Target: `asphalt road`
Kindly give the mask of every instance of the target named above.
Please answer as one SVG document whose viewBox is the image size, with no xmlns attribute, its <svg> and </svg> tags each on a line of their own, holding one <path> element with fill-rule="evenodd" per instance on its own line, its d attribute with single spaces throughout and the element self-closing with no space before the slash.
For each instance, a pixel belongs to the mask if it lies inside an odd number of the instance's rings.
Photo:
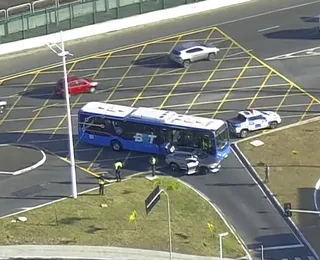
<svg viewBox="0 0 320 260">
<path fill-rule="evenodd" d="M 156 107 L 205 116 L 216 116 L 224 119 L 249 106 L 254 108 L 278 110 L 284 119 L 284 125 L 311 117 L 304 112 L 314 98 L 297 87 L 290 88 L 292 81 L 284 79 L 281 75 L 250 54 L 249 50 L 261 57 L 278 56 L 277 46 L 282 44 L 263 43 L 269 48 L 250 45 L 251 40 L 260 37 L 258 32 L 250 29 L 248 35 L 246 28 L 252 28 L 252 24 L 258 25 L 261 21 L 259 28 L 266 28 L 263 17 L 276 14 L 289 20 L 309 6 L 279 12 L 282 7 L 303 3 L 303 1 L 288 1 L 258 1 L 238 7 L 236 14 L 228 8 L 188 18 L 185 23 L 180 20 L 127 31 L 123 33 L 117 33 L 75 45 L 70 45 L 70 50 L 78 56 L 95 51 L 106 51 L 99 57 L 89 57 L 85 60 L 70 64 L 69 69 L 72 74 L 94 77 L 100 82 L 99 94 L 72 97 L 72 112 L 75 124 L 77 109 L 90 100 L 99 100 L 120 104 Z M 234 155 L 230 155 L 220 173 L 216 175 L 185 177 L 185 180 L 203 192 L 220 207 L 245 241 L 253 250 L 262 244 L 266 247 L 265 258 L 281 259 L 299 257 L 307 260 L 312 254 L 300 244 L 283 220 L 263 195 Z M 52 89 L 56 80 L 62 76 L 61 68 L 52 68 L 13 78 L 9 78 L 2 83 L 1 94 L 8 100 L 9 109 L 0 122 L 2 140 L 10 141 L 31 142 L 62 157 L 67 157 L 66 128 L 65 111 L 62 100 L 52 97 Z M 92 174 L 107 171 L 111 173 L 112 164 L 117 156 L 127 160 L 126 175 L 148 169 L 146 155 L 130 153 L 115 154 L 106 149 L 76 144 L 77 165 L 81 167 L 79 174 L 87 184 L 85 171 Z M 188 41 L 192 39 L 214 43 L 221 48 L 221 53 L 213 63 L 206 62 L 193 64 L 187 72 L 165 62 L 164 56 L 177 41 Z M 18 72 L 39 65 L 46 65 L 58 59 L 50 53 L 45 51 L 38 51 L 36 64 L 35 53 L 6 60 L 6 66 L 1 72 L 6 74 Z M 131 44 L 152 38 L 169 34 L 220 23 L 219 29 L 212 26 L 202 32 L 198 31 L 188 35 L 180 34 L 176 37 L 167 38 L 161 42 L 148 43 L 143 50 L 141 45 L 113 52 L 111 56 L 106 50 L 125 44 Z M 23 187 L 16 187 L 17 190 L 48 183 L 57 170 L 49 172 L 52 167 L 48 165 L 46 181 L 36 171 L 31 184 L 27 182 L 27 176 L 19 182 Z M 67 182 L 67 168 L 63 174 L 54 176 Z M 17 200 L 16 208 L 27 205 L 25 201 Z M 240 42 L 247 49 L 242 49 L 234 39 Z M 245 18 L 240 28 L 240 21 L 227 22 Z M 264 15 L 248 18 L 252 15 L 266 13 Z M 276 65 L 281 69 L 281 61 L 276 61 Z M 68 193 L 69 186 L 65 186 L 64 194 Z M 311 5 L 314 11 L 319 3 Z M 292 245 L 301 246 L 297 248 L 287 247 Z M 287 46 L 288 51 L 295 47 Z M 63 164 L 56 163 L 58 168 Z M 263 53 L 267 48 L 269 53 Z M 197 96 L 200 89 L 202 94 Z M 51 160 L 58 160 L 56 156 Z M 2 206 L 7 207 L 9 202 Z"/>
</svg>

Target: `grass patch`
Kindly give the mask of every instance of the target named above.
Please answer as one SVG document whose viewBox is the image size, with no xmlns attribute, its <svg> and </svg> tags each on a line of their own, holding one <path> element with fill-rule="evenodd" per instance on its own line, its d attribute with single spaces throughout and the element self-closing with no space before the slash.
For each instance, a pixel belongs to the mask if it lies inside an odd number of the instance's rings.
<svg viewBox="0 0 320 260">
<path fill-rule="evenodd" d="M 238 145 L 240 149 L 255 168 L 260 177 L 264 180 L 265 176 L 265 164 L 268 164 L 270 168 L 270 181 L 268 185 L 282 205 L 286 202 L 292 202 L 292 209 L 300 209 L 315 210 L 313 199 L 314 186 L 320 177 L 320 161 L 319 156 L 320 138 L 318 138 L 320 131 L 320 121 L 316 121 L 310 123 L 275 132 L 255 138 L 264 142 L 264 146 L 256 147 L 249 144 L 254 138 L 248 141 L 240 142 Z M 317 215 L 311 214 L 303 214 L 293 213 L 293 219 L 303 233 L 310 242 L 316 251 L 320 253 L 319 233 L 320 229 L 320 219 Z"/>
<path fill-rule="evenodd" d="M 80 196 L 77 200 L 68 199 L 61 202 L 28 212 L 22 215 L 28 218 L 27 222 L 10 223 L 13 218 L 0 220 L 0 244 L 63 244 L 82 245 L 115 246 L 168 251 L 168 243 L 167 201 L 163 193 L 160 201 L 150 214 L 146 216 L 144 205 L 144 200 L 154 188 L 158 184 L 167 191 L 170 197 L 171 206 L 173 251 L 180 253 L 210 256 L 219 256 L 219 250 L 218 233 L 229 231 L 213 208 L 197 194 L 189 188 L 172 178 L 164 177 L 152 182 L 140 177 L 107 186 L 105 196 L 100 196 L 95 192 Z M 224 256 L 233 258 L 242 257 L 245 253 L 233 235 L 231 234 L 224 238 Z M 136 223 L 129 223 L 129 216 L 135 209 L 137 213 Z M 213 224 L 213 233 L 209 230 L 208 223 Z M 100 204 L 107 204 L 107 207 L 101 207 Z"/>
</svg>

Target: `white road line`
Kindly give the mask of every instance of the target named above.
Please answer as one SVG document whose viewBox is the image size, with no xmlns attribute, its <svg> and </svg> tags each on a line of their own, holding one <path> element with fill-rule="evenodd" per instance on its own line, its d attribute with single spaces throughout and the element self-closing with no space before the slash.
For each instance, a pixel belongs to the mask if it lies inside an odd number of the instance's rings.
<svg viewBox="0 0 320 260">
<path fill-rule="evenodd" d="M 281 27 L 278 25 L 276 26 L 270 27 L 258 30 L 258 32 L 262 32 L 274 29 Z"/>
<path fill-rule="evenodd" d="M 266 251 L 277 250 L 281 250 L 290 249 L 297 248 L 306 247 L 302 244 L 296 244 L 292 245 L 278 246 L 267 247 L 264 247 L 263 250 Z M 261 251 L 261 248 L 260 247 L 255 250 L 257 251 Z"/>
<path fill-rule="evenodd" d="M 289 53 L 287 53 L 279 55 L 272 57 L 267 58 L 264 60 L 271 60 L 282 59 L 297 58 L 304 57 L 308 57 L 312 55 L 319 55 L 319 53 L 314 51 L 320 49 L 319 45 L 318 47 L 310 48 L 297 51 Z"/>
</svg>

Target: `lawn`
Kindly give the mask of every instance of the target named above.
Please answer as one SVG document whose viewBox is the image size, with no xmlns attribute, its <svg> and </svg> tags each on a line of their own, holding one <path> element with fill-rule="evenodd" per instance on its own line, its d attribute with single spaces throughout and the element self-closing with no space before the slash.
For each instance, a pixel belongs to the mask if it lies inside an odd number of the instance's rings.
<svg viewBox="0 0 320 260">
<path fill-rule="evenodd" d="M 315 210 L 313 199 L 314 188 L 316 183 L 320 177 L 320 163 L 319 156 L 320 140 L 319 136 L 320 130 L 320 120 L 282 130 L 277 131 L 238 143 L 240 149 L 255 168 L 262 179 L 264 179 L 265 171 L 265 164 L 269 165 L 270 169 L 270 181 L 268 185 L 282 205 L 286 202 L 292 202 L 292 209 L 298 209 Z M 293 219 L 303 233 L 310 242 L 316 251 L 320 254 L 320 245 L 318 236 L 320 231 L 320 219 L 317 215 L 293 213 Z M 249 143 L 254 140 L 261 140 L 265 144 L 256 148 Z"/>
<path fill-rule="evenodd" d="M 168 192 L 171 204 L 172 230 L 172 239 L 173 251 L 179 253 L 210 256 L 219 256 L 219 250 L 218 233 L 229 231 L 230 235 L 224 238 L 224 256 L 235 258 L 245 256 L 245 253 L 240 245 L 211 206 L 192 190 L 174 179 L 166 176 L 152 182 L 142 177 L 135 178 L 108 186 L 104 196 L 97 195 L 97 191 L 80 196 L 77 200 L 70 199 L 28 212 L 20 216 L 28 217 L 28 221 L 24 222 L 10 223 L 15 218 L 8 218 L 0 221 L 0 244 L 61 244 L 84 245 L 113 246 L 150 249 L 168 251 L 168 236 L 167 203 L 165 195 L 161 195 L 161 200 L 147 217 L 145 212 L 144 203 L 145 199 L 157 184 Z M 134 210 L 138 213 L 135 222 L 129 224 L 129 217 Z M 209 230 L 208 223 L 213 224 L 213 233 Z M 107 207 L 100 206 L 105 203 Z"/>
</svg>

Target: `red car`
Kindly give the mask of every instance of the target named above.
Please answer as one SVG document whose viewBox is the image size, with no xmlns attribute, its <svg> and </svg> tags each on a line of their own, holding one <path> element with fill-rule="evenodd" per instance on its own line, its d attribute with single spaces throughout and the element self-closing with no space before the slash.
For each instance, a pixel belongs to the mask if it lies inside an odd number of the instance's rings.
<svg viewBox="0 0 320 260">
<path fill-rule="evenodd" d="M 98 87 L 98 82 L 90 80 L 90 79 L 83 78 L 79 78 L 74 76 L 71 76 L 67 78 L 68 83 L 69 95 L 69 96 L 74 95 L 86 93 L 93 93 L 95 92 L 97 87 Z M 57 84 L 55 92 L 56 94 L 64 97 L 65 95 L 64 78 L 58 81 Z"/>
</svg>

